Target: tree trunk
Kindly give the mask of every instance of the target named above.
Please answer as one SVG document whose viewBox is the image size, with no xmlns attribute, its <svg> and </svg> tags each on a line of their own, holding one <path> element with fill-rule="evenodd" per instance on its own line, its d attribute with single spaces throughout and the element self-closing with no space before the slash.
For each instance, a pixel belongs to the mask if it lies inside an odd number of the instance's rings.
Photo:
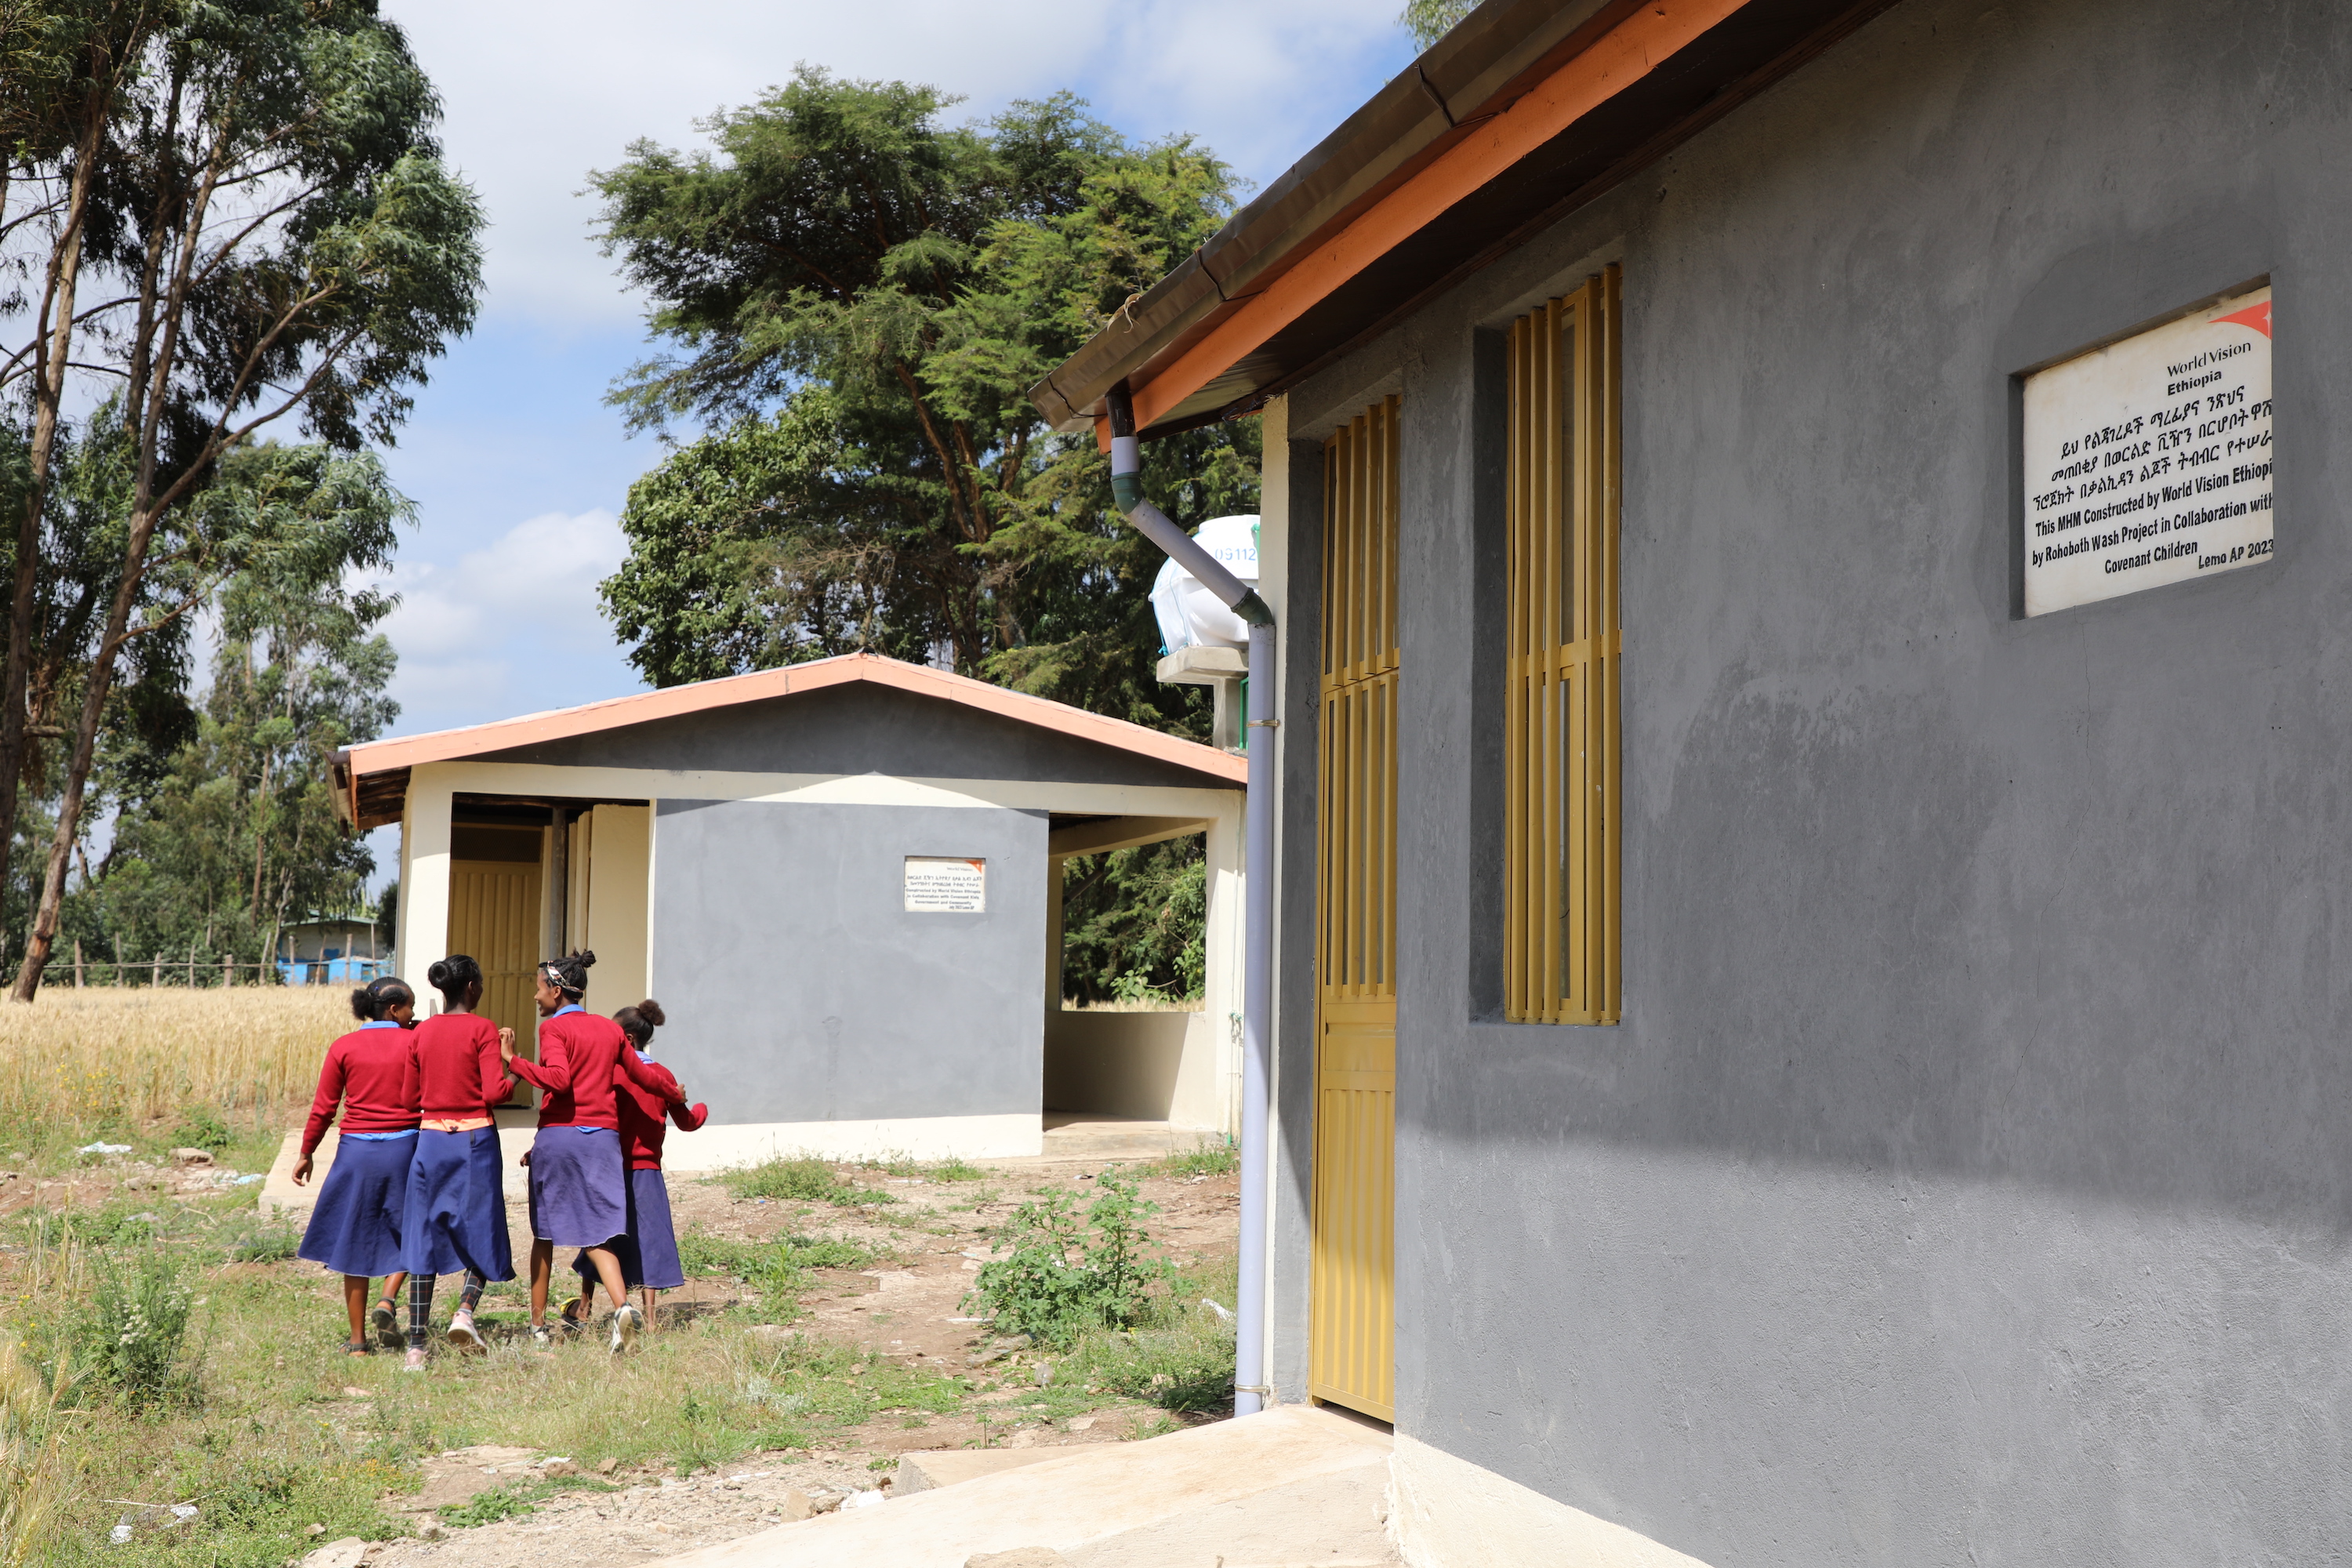
<svg viewBox="0 0 2352 1568">
<path fill-rule="evenodd" d="M 26 952 L 10 994 L 14 1001 L 32 1002 L 54 947 L 67 871 L 75 844 L 89 777 L 94 763 L 95 745 L 116 662 L 129 635 L 129 621 L 143 575 L 145 557 L 158 521 L 157 508 L 152 503 L 134 513 L 122 571 L 103 635 L 91 661 L 38 905 Z"/>
<path fill-rule="evenodd" d="M 29 483 L 16 539 L 5 666 L 0 666 L 0 888 L 6 885 L 26 757 L 28 689 L 37 631 L 41 528 L 69 361 L 84 227 L 97 158 L 96 147 L 107 118 L 102 103 L 93 104 L 79 145 L 64 226 L 54 247 L 43 301 L 55 314 L 35 324 L 44 345 L 37 350 L 36 416 L 29 452 Z"/>
</svg>

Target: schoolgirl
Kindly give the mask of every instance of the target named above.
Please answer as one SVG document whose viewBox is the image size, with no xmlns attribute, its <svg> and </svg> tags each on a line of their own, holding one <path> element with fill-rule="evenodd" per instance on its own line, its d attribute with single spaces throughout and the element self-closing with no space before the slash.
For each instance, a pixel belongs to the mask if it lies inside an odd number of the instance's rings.
<svg viewBox="0 0 2352 1568">
<path fill-rule="evenodd" d="M 420 1023 L 413 1035 L 418 1067 L 421 1128 L 407 1176 L 403 1264 L 409 1275 L 406 1370 L 423 1370 L 436 1277 L 464 1271 L 467 1281 L 446 1333 L 450 1343 L 467 1351 L 486 1348 L 473 1317 L 487 1281 L 514 1278 L 502 1187 L 500 1149 L 492 1108 L 508 1098 L 515 1083 L 500 1061 L 514 1035 L 476 1014 L 485 988 L 483 973 L 476 958 L 460 953 L 434 963 L 427 979 L 442 994 L 445 1011 Z"/>
<path fill-rule="evenodd" d="M 643 1325 L 642 1314 L 628 1303 L 618 1261 L 610 1244 L 627 1231 L 626 1175 L 614 1090 L 616 1068 L 655 1093 L 660 1089 L 613 1020 L 585 1012 L 581 1004 L 594 954 L 584 951 L 542 963 L 537 973 L 535 1001 L 541 1016 L 536 1062 L 515 1055 L 510 1042 L 502 1047 L 509 1070 L 544 1091 L 530 1160 L 529 1195 L 534 1239 L 530 1262 L 530 1331 L 542 1348 L 551 1342 L 544 1321 L 554 1252 L 557 1246 L 583 1247 L 609 1294 L 619 1304 L 612 1321 L 611 1348 L 615 1354 L 631 1347 Z"/>
<path fill-rule="evenodd" d="M 674 1075 L 653 1059 L 651 1042 L 655 1030 L 667 1021 L 660 1004 L 649 999 L 613 1015 L 638 1060 L 660 1087 L 648 1091 L 624 1068 L 616 1068 L 616 1104 L 628 1173 L 628 1229 L 614 1247 L 625 1285 L 638 1289 L 646 1324 L 654 1322 L 656 1291 L 678 1288 L 685 1283 L 662 1166 L 663 1147 L 668 1122 L 674 1120 L 681 1131 L 695 1131 L 708 1120 L 706 1105 L 688 1106 Z M 573 1268 L 582 1278 L 582 1293 L 562 1310 L 566 1323 L 584 1327 L 592 1311 L 598 1275 L 584 1251 L 574 1258 Z"/>
<path fill-rule="evenodd" d="M 350 1332 L 348 1354 L 369 1354 L 367 1299 L 371 1278 L 384 1276 L 383 1295 L 373 1310 L 373 1327 L 387 1350 L 401 1343 L 394 1304 L 401 1287 L 404 1194 L 419 1120 L 419 1079 L 408 1033 L 415 1011 L 415 994 L 404 982 L 387 975 L 352 994 L 352 1007 L 362 1026 L 334 1040 L 327 1054 L 291 1178 L 297 1185 L 308 1184 L 316 1150 L 341 1104 L 341 1131 L 336 1156 L 325 1180 L 297 1255 L 342 1274 Z"/>
</svg>

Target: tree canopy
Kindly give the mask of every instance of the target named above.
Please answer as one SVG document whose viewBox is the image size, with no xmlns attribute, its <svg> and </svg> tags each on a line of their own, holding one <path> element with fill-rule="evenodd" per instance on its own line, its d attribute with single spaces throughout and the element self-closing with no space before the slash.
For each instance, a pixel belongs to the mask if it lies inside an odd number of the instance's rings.
<svg viewBox="0 0 2352 1568">
<path fill-rule="evenodd" d="M 431 360 L 471 325 L 480 286 L 479 205 L 439 161 L 436 97 L 399 30 L 367 0 L 60 0 L 47 6 L 0 6 L 0 310 L 23 338 L 0 347 L 0 385 L 20 444 L 5 676 L 0 676 L 0 856 L 13 841 L 20 780 L 56 792 L 42 886 L 16 995 L 29 1000 L 51 949 L 121 670 L 159 667 L 189 613 L 259 548 L 247 513 L 206 499 L 258 430 L 289 419 L 326 448 L 349 452 L 392 439 Z M 105 561 L 89 616 L 68 629 L 48 624 L 81 580 L 52 572 L 73 510 L 56 503 L 65 457 L 75 453 L 104 472 Z M 71 645 L 76 689 L 60 773 L 47 773 L 34 708 L 39 661 Z M 68 416 L 68 387 L 76 377 L 110 383 L 115 395 L 77 431 Z"/>
<path fill-rule="evenodd" d="M 1198 734 L 1205 720 L 1193 689 L 1159 687 L 1149 668 L 1158 642 L 1145 598 L 1160 556 L 1110 514 L 1107 467 L 1091 438 L 1054 435 L 1027 401 L 1026 389 L 1212 233 L 1232 210 L 1237 185 L 1230 168 L 1186 137 L 1135 146 L 1066 93 L 961 127 L 943 121 L 951 101 L 927 87 L 842 79 L 806 67 L 758 103 L 705 122 L 713 145 L 688 155 L 643 142 L 592 183 L 604 199 L 604 244 L 652 301 L 647 321 L 665 350 L 616 386 L 612 396 L 641 428 L 705 427 L 634 486 L 623 521 L 632 553 L 604 589 L 605 604 L 640 672 L 659 686 L 862 648 L 928 661 L 1130 720 Z M 1256 424 L 1243 421 L 1151 444 L 1146 475 L 1161 504 L 1186 524 L 1256 508 Z"/>
</svg>

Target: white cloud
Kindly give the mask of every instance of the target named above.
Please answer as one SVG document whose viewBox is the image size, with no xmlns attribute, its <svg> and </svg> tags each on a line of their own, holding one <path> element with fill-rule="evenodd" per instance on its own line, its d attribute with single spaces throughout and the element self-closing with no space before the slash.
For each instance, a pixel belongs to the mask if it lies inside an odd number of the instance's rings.
<svg viewBox="0 0 2352 1568">
<path fill-rule="evenodd" d="M 639 136 L 677 148 L 699 143 L 694 120 L 751 100 L 805 60 L 849 76 L 926 81 L 968 100 L 961 113 L 986 114 L 1012 100 L 1072 88 L 1092 100 L 1097 112 L 1139 138 L 1190 131 L 1262 184 L 1354 110 L 1383 72 L 1401 68 L 1412 52 L 1393 20 L 1402 0 L 1136 0 L 1113 7 L 1006 0 L 985 5 L 943 0 L 794 1 L 761 6 L 697 0 L 651 6 L 609 0 L 514 0 L 490 6 L 454 0 L 389 0 L 384 10 L 404 26 L 448 106 L 444 137 L 452 160 L 482 192 L 490 213 L 490 310 L 547 325 L 593 327 L 630 321 L 638 313 L 588 237 L 595 205 L 580 195 L 588 170 L 614 166 Z"/>
<path fill-rule="evenodd" d="M 594 509 L 578 514 L 547 513 L 533 517 L 447 565 L 426 561 L 403 562 L 390 578 L 403 600 L 384 626 L 401 658 L 393 689 L 407 715 L 430 718 L 425 726 L 404 721 L 402 731 L 472 723 L 620 695 L 642 684 L 627 668 L 600 610 L 596 588 L 626 557 L 625 540 L 612 511 Z"/>
</svg>

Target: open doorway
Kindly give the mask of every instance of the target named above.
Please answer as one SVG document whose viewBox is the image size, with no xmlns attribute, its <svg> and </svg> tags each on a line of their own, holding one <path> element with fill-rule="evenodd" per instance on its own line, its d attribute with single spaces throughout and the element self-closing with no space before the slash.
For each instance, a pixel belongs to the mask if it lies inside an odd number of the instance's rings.
<svg viewBox="0 0 2352 1568">
<path fill-rule="evenodd" d="M 1044 1108 L 1048 1115 L 1139 1121 L 1226 1131 L 1234 1099 L 1228 1079 L 1238 1060 L 1220 1026 L 1235 1005 L 1232 958 L 1219 942 L 1232 926 L 1226 903 L 1238 903 L 1227 837 L 1210 822 L 1135 817 L 1056 819 L 1051 840 L 1047 1005 L 1045 1037 Z"/>
</svg>

